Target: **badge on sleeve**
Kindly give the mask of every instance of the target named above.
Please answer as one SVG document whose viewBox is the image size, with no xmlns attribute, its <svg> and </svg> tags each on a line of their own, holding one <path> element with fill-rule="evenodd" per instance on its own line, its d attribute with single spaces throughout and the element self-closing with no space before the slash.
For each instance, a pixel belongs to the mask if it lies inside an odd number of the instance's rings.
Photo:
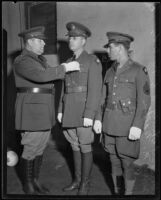
<svg viewBox="0 0 161 200">
<path fill-rule="evenodd" d="M 146 75 L 148 74 L 147 68 L 145 67 L 144 66 L 143 70 Z"/>
<path fill-rule="evenodd" d="M 146 81 L 143 87 L 143 91 L 146 95 L 150 95 L 150 87 L 148 81 Z"/>
</svg>

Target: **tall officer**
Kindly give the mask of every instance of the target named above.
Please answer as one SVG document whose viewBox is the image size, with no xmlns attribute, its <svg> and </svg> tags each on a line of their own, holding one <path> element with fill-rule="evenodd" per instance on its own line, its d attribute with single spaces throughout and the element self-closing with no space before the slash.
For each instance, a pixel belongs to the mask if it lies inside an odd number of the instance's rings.
<svg viewBox="0 0 161 200">
<path fill-rule="evenodd" d="M 45 29 L 44 27 L 35 27 L 18 34 L 24 39 L 25 47 L 21 54 L 15 59 L 14 64 L 14 71 L 15 79 L 17 90 L 17 96 L 15 106 L 15 126 L 16 130 L 20 130 L 22 137 L 21 144 L 24 146 L 19 165 L 20 167 L 21 176 L 23 187 L 24 192 L 27 194 L 31 194 L 48 193 L 48 189 L 42 186 L 38 181 L 40 169 L 42 163 L 43 153 L 48 141 L 51 130 L 54 123 L 54 100 L 53 91 L 54 87 L 53 80 L 59 79 L 63 79 L 66 72 L 75 70 L 79 70 L 79 63 L 73 62 L 68 64 L 64 63 L 64 64 L 57 67 L 50 67 L 47 63 L 45 57 L 42 56 L 44 49 L 45 42 L 44 41 L 45 37 L 44 33 Z"/>
<path fill-rule="evenodd" d="M 147 113 L 150 106 L 150 82 L 147 70 L 147 68 L 134 61 L 130 58 L 129 53 L 130 43 L 135 39 L 129 35 L 116 32 L 107 32 L 109 42 L 105 46 L 109 55 L 110 59 L 114 61 L 113 65 L 111 67 L 106 73 L 103 86 L 102 105 L 104 104 L 103 109 L 104 114 L 103 117 L 103 125 L 101 124 L 101 120 L 102 116 L 98 115 L 94 125 L 94 130 L 99 134 L 103 128 L 103 138 L 102 142 L 105 150 L 109 153 L 111 161 L 112 167 L 112 175 L 116 194 L 124 194 L 124 191 L 121 186 L 124 185 L 121 183 L 125 182 L 125 194 L 132 194 L 132 190 L 135 182 L 133 175 L 131 166 L 134 160 L 138 158 L 139 154 L 140 142 L 140 136 L 144 129 L 144 125 L 146 118 Z"/>
<path fill-rule="evenodd" d="M 102 66 L 98 58 L 94 55 L 88 54 L 85 50 L 85 46 L 87 39 L 91 34 L 90 30 L 82 24 L 75 22 L 69 22 L 66 26 L 68 31 L 69 43 L 69 48 L 74 52 L 74 57 L 69 59 L 70 62 L 73 58 L 80 63 L 80 71 L 66 74 L 64 85 L 64 89 L 62 91 L 62 97 L 60 103 L 58 118 L 59 122 L 62 122 L 62 126 L 64 129 L 64 135 L 71 145 L 73 152 L 75 172 L 75 178 L 72 183 L 68 186 L 63 189 L 66 191 L 71 191 L 69 190 L 79 189 L 78 195 L 84 195 L 88 194 L 90 177 L 92 166 L 93 157 L 92 152 L 92 147 L 91 145 L 94 139 L 94 134 L 92 130 L 93 122 L 99 103 L 99 99 L 101 98 L 102 78 Z"/>
</svg>

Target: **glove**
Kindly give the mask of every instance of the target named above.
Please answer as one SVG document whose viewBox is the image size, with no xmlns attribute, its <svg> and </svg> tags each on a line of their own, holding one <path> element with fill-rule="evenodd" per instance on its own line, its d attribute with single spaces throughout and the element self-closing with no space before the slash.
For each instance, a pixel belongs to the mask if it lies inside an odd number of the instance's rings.
<svg viewBox="0 0 161 200">
<path fill-rule="evenodd" d="M 96 134 L 100 134 L 102 130 L 102 125 L 101 121 L 97 120 L 95 120 L 93 128 Z"/>
<path fill-rule="evenodd" d="M 80 71 L 80 65 L 77 61 L 73 61 L 68 63 L 63 63 L 60 65 L 64 65 L 65 69 L 66 72 L 75 71 Z"/>
<path fill-rule="evenodd" d="M 129 137 L 127 137 L 131 140 L 136 140 L 140 139 L 141 135 L 141 131 L 142 132 L 140 128 L 135 127 L 131 127 L 130 130 Z"/>
<path fill-rule="evenodd" d="M 93 120 L 88 118 L 84 118 L 84 122 L 83 123 L 84 127 L 89 127 L 93 125 Z"/>
<path fill-rule="evenodd" d="M 58 113 L 57 118 L 58 122 L 61 123 L 62 122 L 62 118 L 63 114 L 62 113 Z"/>
</svg>

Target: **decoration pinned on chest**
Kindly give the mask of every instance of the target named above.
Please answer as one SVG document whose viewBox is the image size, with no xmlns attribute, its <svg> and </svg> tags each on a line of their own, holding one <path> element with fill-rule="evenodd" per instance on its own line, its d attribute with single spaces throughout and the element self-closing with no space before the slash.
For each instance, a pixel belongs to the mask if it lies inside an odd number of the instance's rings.
<svg viewBox="0 0 161 200">
<path fill-rule="evenodd" d="M 99 63 L 100 63 L 100 61 L 97 57 L 96 62 Z"/>
<path fill-rule="evenodd" d="M 146 75 L 148 74 L 147 68 L 145 67 L 144 66 L 143 70 Z"/>
</svg>

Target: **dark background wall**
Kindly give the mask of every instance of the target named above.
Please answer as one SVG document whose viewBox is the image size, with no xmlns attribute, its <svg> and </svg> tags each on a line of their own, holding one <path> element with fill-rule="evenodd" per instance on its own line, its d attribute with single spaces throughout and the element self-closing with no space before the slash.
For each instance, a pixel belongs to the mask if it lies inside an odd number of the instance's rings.
<svg viewBox="0 0 161 200">
<path fill-rule="evenodd" d="M 86 47 L 89 52 L 98 54 L 99 55 L 103 55 L 102 61 L 104 67 L 106 67 L 105 63 L 106 57 L 104 57 L 105 53 L 103 46 L 107 42 L 106 33 L 108 31 L 118 31 L 130 34 L 134 36 L 135 40 L 131 47 L 133 51 L 133 59 L 148 67 L 151 84 L 151 96 L 152 102 L 145 125 L 145 130 L 141 139 L 141 147 L 140 158 L 135 162 L 138 164 L 148 164 L 150 168 L 155 168 L 155 31 L 154 27 L 155 23 L 154 17 L 155 9 L 153 3 L 134 3 L 126 2 L 122 3 L 116 2 L 57 2 L 57 45 L 58 49 L 57 54 L 45 55 L 49 63 L 54 67 L 60 62 L 64 62 L 70 53 L 68 49 L 65 36 L 66 32 L 65 24 L 69 21 L 76 21 L 85 24 L 92 32 L 92 37 L 89 39 Z M 8 125 L 7 130 L 12 134 L 14 127 L 14 114 L 13 116 L 15 94 L 14 81 L 12 71 L 12 65 L 13 59 L 22 48 L 22 44 L 20 40 L 17 36 L 18 33 L 25 28 L 26 20 L 24 10 L 24 2 L 19 2 L 15 3 L 11 2 L 2 2 L 2 26 L 7 32 L 7 81 L 8 94 L 7 101 L 7 107 Z M 57 87 L 60 88 L 59 82 Z"/>
</svg>

